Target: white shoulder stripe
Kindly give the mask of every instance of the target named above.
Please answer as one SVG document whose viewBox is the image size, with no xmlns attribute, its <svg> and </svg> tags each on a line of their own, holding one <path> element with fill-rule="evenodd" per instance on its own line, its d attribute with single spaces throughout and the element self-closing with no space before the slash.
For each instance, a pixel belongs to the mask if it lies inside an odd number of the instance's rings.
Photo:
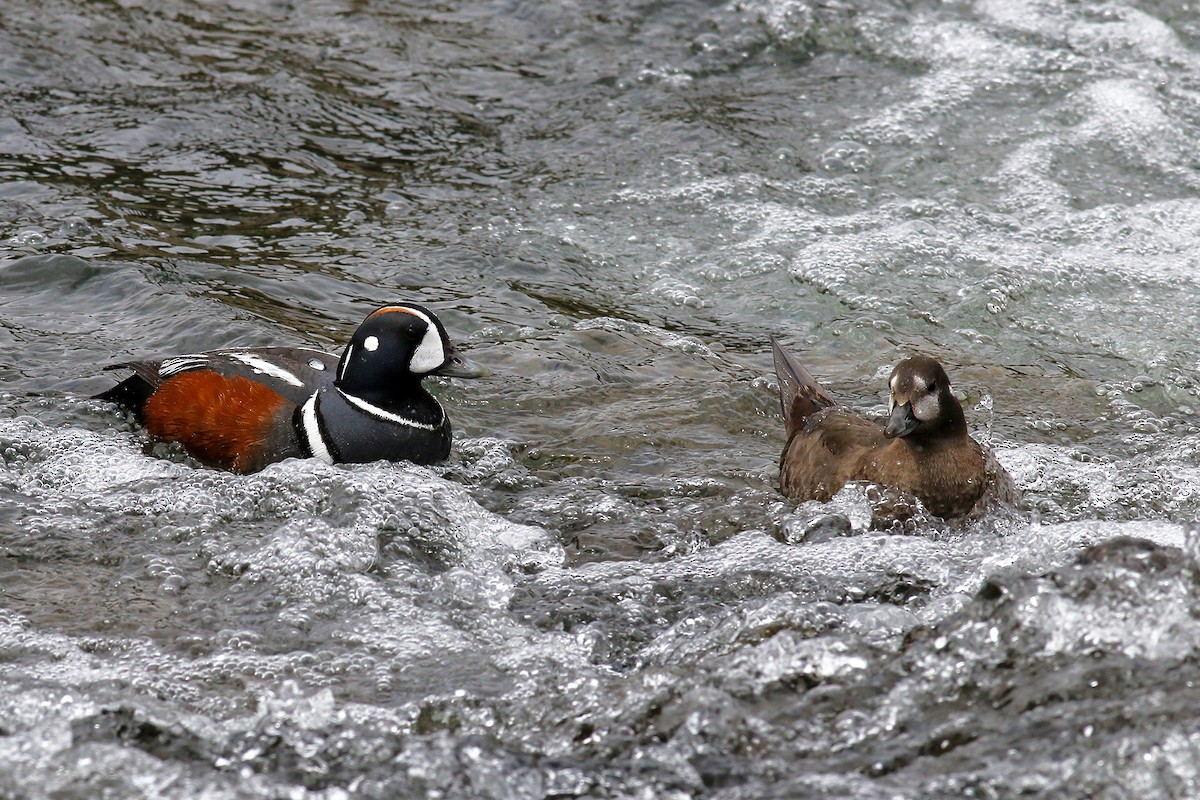
<svg viewBox="0 0 1200 800">
<path fill-rule="evenodd" d="M 241 352 L 229 352 L 229 356 L 241 362 L 257 372 L 277 379 L 293 386 L 303 386 L 304 382 L 291 372 L 265 359 L 251 353 Z"/>
<path fill-rule="evenodd" d="M 417 429 L 432 431 L 438 430 L 445 418 L 444 408 L 442 412 L 443 420 L 437 424 L 426 424 L 389 412 L 355 396 L 348 394 L 339 388 L 338 391 L 346 400 L 359 409 L 370 415 L 379 419 Z"/>
<path fill-rule="evenodd" d="M 316 407 L 318 392 L 314 393 L 302 407 L 303 432 L 308 448 L 316 458 L 331 464 L 335 463 L 326 444 L 316 412 Z"/>
</svg>

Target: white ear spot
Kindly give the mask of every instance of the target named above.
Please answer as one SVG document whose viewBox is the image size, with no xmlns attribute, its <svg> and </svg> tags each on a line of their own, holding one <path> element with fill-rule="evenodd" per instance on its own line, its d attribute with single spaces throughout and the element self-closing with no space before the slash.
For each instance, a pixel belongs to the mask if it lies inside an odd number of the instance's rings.
<svg viewBox="0 0 1200 800">
<path fill-rule="evenodd" d="M 368 336 L 363 343 L 364 348 L 368 351 L 375 352 L 379 346 L 379 341 L 377 337 L 373 336 Z"/>
</svg>

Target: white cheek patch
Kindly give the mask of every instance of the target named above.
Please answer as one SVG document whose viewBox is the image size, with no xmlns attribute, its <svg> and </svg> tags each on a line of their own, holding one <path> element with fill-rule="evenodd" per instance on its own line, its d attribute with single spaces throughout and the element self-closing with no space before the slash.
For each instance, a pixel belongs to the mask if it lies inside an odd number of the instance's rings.
<svg viewBox="0 0 1200 800">
<path fill-rule="evenodd" d="M 263 374 L 294 386 L 304 386 L 303 381 L 291 372 L 262 358 L 249 353 L 243 353 L 233 352 L 228 355 L 233 358 L 248 366 L 257 373 Z"/>
<path fill-rule="evenodd" d="M 940 411 L 940 406 L 938 395 L 933 393 L 924 393 L 920 397 L 913 405 L 913 411 L 914 415 L 918 420 L 925 421 L 929 421 L 937 418 Z"/>
<path fill-rule="evenodd" d="M 379 341 L 377 337 L 373 336 L 368 336 L 363 343 L 364 349 L 370 352 L 373 352 L 377 350 L 379 346 Z"/>
<path fill-rule="evenodd" d="M 410 361 L 410 371 L 416 374 L 425 374 L 437 369 L 445 362 L 446 358 L 440 334 L 437 328 L 431 324 L 427 329 L 420 343 L 415 350 Z"/>
</svg>

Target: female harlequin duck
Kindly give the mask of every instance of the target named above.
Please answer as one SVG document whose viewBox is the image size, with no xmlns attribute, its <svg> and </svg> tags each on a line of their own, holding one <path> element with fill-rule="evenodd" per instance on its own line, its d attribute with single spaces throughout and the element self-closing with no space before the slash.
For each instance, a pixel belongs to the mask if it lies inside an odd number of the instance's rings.
<svg viewBox="0 0 1200 800">
<path fill-rule="evenodd" d="M 420 384 L 426 376 L 480 377 L 486 372 L 457 353 L 439 319 L 430 310 L 414 305 L 388 305 L 374 311 L 360 324 L 339 360 L 318 350 L 280 347 L 219 350 L 152 361 L 138 361 L 112 365 L 105 369 L 130 369 L 135 374 L 97 397 L 132 409 L 156 439 L 179 442 L 190 455 L 207 465 L 247 474 L 289 457 L 316 457 L 328 462 L 368 462 L 381 459 L 428 464 L 449 457 L 452 428 L 443 407 Z"/>
<path fill-rule="evenodd" d="M 931 513 L 946 518 L 967 514 L 982 497 L 989 480 L 1004 474 L 998 463 L 986 457 L 983 448 L 969 436 L 962 406 L 951 392 L 949 380 L 942 366 L 931 357 L 917 356 L 900 361 L 890 376 L 890 417 L 884 425 L 864 419 L 837 405 L 797 359 L 771 338 L 788 438 L 780 463 L 781 491 L 793 499 L 827 501 L 849 481 L 862 480 L 894 488 L 918 498 Z"/>
</svg>

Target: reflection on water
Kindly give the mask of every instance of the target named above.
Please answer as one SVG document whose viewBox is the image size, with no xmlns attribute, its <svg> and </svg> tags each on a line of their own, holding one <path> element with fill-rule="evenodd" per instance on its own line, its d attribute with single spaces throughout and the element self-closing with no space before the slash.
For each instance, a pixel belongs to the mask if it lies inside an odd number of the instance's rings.
<svg viewBox="0 0 1200 800">
<path fill-rule="evenodd" d="M 1196 796 L 1195 589 L 1200 338 L 1189 310 L 1200 302 L 1195 15 L 1165 4 L 780 2 L 561 4 L 154 3 L 88 4 L 55 0 L 0 9 L 0 554 L 0 794 L 22 797 L 687 797 Z M 397 298 L 431 305 L 491 380 L 435 385 L 459 433 L 451 463 L 433 468 L 288 462 L 244 478 L 201 469 L 89 396 L 109 385 L 99 367 L 117 360 L 238 345 L 309 344 L 337 351 L 366 310 Z M 782 432 L 767 340 L 776 334 L 840 397 L 877 412 L 891 365 L 922 350 L 946 363 L 978 437 L 988 441 L 1025 494 L 1025 505 L 953 527 L 928 521 L 900 535 L 869 530 L 868 494 L 852 486 L 828 504 L 790 504 L 775 491 Z"/>
</svg>

